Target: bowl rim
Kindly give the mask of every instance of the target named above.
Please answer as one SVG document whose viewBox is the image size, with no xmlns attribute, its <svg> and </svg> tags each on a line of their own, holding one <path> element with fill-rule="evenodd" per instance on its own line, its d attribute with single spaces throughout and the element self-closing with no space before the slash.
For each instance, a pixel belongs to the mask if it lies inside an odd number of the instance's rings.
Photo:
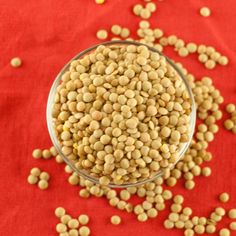
<svg viewBox="0 0 236 236">
<path fill-rule="evenodd" d="M 193 94 L 188 82 L 178 66 L 168 57 L 166 55 L 154 48 L 142 43 L 132 41 L 118 40 L 111 41 L 107 41 L 102 43 L 96 44 L 82 51 L 76 55 L 70 60 L 66 64 L 59 72 L 54 80 L 49 93 L 47 102 L 46 113 L 46 119 L 48 131 L 52 142 L 56 149 L 58 153 L 62 158 L 65 163 L 70 166 L 73 171 L 80 176 L 96 184 L 99 184 L 99 179 L 94 177 L 79 169 L 75 167 L 74 163 L 69 160 L 66 155 L 64 155 L 61 149 L 61 146 L 57 138 L 53 125 L 53 120 L 51 111 L 53 106 L 57 88 L 60 83 L 62 75 L 69 69 L 71 62 L 82 57 L 90 52 L 91 52 L 101 45 L 107 46 L 116 45 L 125 45 L 146 46 L 150 51 L 155 52 L 164 57 L 167 61 L 177 72 L 184 83 L 192 103 L 191 105 L 190 122 L 189 127 L 190 131 L 189 136 L 189 141 L 183 144 L 179 151 L 179 156 L 175 163 L 173 163 L 172 168 L 179 162 L 188 148 L 192 140 L 196 123 L 196 107 Z M 115 188 L 122 188 L 133 187 L 137 186 L 153 181 L 157 178 L 163 176 L 163 170 L 159 170 L 155 175 L 150 178 L 145 179 L 134 183 L 126 183 L 119 185 L 112 183 L 109 184 L 108 187 Z"/>
</svg>

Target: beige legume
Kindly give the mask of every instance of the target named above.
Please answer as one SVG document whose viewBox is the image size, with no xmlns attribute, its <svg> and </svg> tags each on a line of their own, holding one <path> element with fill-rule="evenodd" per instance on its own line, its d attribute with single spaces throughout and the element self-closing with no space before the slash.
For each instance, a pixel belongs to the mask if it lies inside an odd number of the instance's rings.
<svg viewBox="0 0 236 236">
<path fill-rule="evenodd" d="M 60 218 L 65 215 L 66 212 L 64 208 L 63 207 L 59 207 L 55 209 L 55 215 L 59 218 Z"/>
<path fill-rule="evenodd" d="M 231 104 L 227 104 L 226 109 L 227 112 L 229 113 L 233 113 L 236 109 L 234 104 L 230 103 Z"/>
<path fill-rule="evenodd" d="M 49 159 L 51 156 L 51 152 L 48 150 L 46 149 L 42 151 L 42 155 L 44 159 Z"/>
<path fill-rule="evenodd" d="M 105 0 L 96 0 L 94 1 L 98 4 L 104 4 L 105 2 Z"/>
<path fill-rule="evenodd" d="M 170 220 L 173 222 L 177 222 L 179 219 L 179 215 L 176 213 L 170 213 L 168 219 L 169 217 L 169 221 Z"/>
<path fill-rule="evenodd" d="M 79 234 L 78 230 L 76 229 L 70 229 L 68 233 L 69 235 L 70 236 L 78 236 Z"/>
<path fill-rule="evenodd" d="M 220 216 L 224 216 L 225 214 L 225 210 L 221 207 L 219 207 L 215 209 L 215 213 Z"/>
<path fill-rule="evenodd" d="M 236 231 L 236 222 L 231 222 L 229 226 L 230 229 L 234 231 Z"/>
<path fill-rule="evenodd" d="M 120 35 L 122 38 L 126 38 L 129 37 L 130 33 L 130 30 L 127 28 L 122 28 Z"/>
<path fill-rule="evenodd" d="M 97 31 L 97 34 L 96 35 L 98 39 L 103 40 L 107 39 L 108 35 L 108 34 L 106 30 L 101 30 Z"/>
<path fill-rule="evenodd" d="M 40 175 L 41 171 L 38 167 L 33 167 L 35 168 L 32 168 L 30 172 L 31 174 L 32 175 L 38 177 Z"/>
<path fill-rule="evenodd" d="M 48 188 L 48 182 L 46 180 L 42 179 L 40 181 L 39 179 L 38 186 L 41 190 L 44 190 Z"/>
<path fill-rule="evenodd" d="M 230 236 L 230 231 L 228 229 L 224 228 L 220 230 L 219 233 L 220 236 Z"/>
<path fill-rule="evenodd" d="M 148 217 L 146 213 L 142 213 L 140 214 L 139 214 L 137 218 L 139 220 L 137 221 L 143 222 L 147 221 Z"/>
<path fill-rule="evenodd" d="M 206 17 L 210 16 L 211 12 L 209 8 L 207 7 L 202 7 L 200 10 L 200 12 L 201 16 Z"/>
<path fill-rule="evenodd" d="M 144 19 L 149 19 L 151 17 L 151 13 L 148 9 L 144 8 L 142 9 L 141 9 L 140 13 L 140 17 Z"/>
<path fill-rule="evenodd" d="M 27 179 L 28 183 L 34 185 L 32 184 L 36 184 L 38 181 L 38 177 L 34 175 L 30 174 Z"/>
<path fill-rule="evenodd" d="M 19 57 L 15 57 L 13 58 L 12 58 L 10 62 L 11 66 L 16 68 L 21 66 L 22 62 L 20 58 Z"/>
<path fill-rule="evenodd" d="M 185 183 L 185 188 L 189 190 L 192 190 L 195 186 L 195 182 L 192 180 L 187 180 Z"/>
<path fill-rule="evenodd" d="M 191 229 L 186 229 L 184 232 L 184 236 L 194 236 L 194 231 Z"/>
<path fill-rule="evenodd" d="M 48 181 L 50 178 L 50 176 L 47 172 L 43 171 L 45 172 L 41 172 L 39 177 L 40 179 Z"/>
<path fill-rule="evenodd" d="M 78 219 L 79 223 L 83 225 L 84 225 L 88 224 L 89 220 L 89 216 L 87 215 L 83 214 L 79 216 Z"/>
<path fill-rule="evenodd" d="M 32 154 L 33 158 L 38 159 L 42 157 L 42 150 L 40 149 L 36 149 L 32 151 L 34 152 Z"/>
<path fill-rule="evenodd" d="M 229 194 L 224 192 L 225 193 L 221 193 L 219 196 L 219 199 L 220 201 L 226 203 L 224 202 L 228 202 L 230 197 Z"/>
<path fill-rule="evenodd" d="M 171 211 L 175 213 L 179 213 L 182 209 L 182 206 L 179 204 L 172 204 L 171 207 Z"/>
<path fill-rule="evenodd" d="M 174 203 L 179 204 L 183 204 L 184 200 L 183 196 L 181 195 L 176 195 L 176 197 L 175 195 L 173 199 Z"/>
<path fill-rule="evenodd" d="M 114 225 L 119 225 L 121 222 L 121 218 L 119 216 L 115 215 L 111 217 L 111 223 Z"/>
<path fill-rule="evenodd" d="M 52 146 L 49 151 L 50 151 L 51 155 L 55 157 L 58 155 L 56 148 L 53 146 Z"/>
<path fill-rule="evenodd" d="M 147 9 L 151 12 L 155 12 L 156 10 L 156 4 L 152 2 L 146 4 L 146 9 Z"/>
<path fill-rule="evenodd" d="M 201 171 L 202 175 L 207 177 L 211 175 L 211 168 L 207 167 L 204 167 Z"/>
<path fill-rule="evenodd" d="M 143 8 L 141 4 L 137 4 L 135 5 L 134 5 L 133 9 L 133 13 L 138 16 L 140 15 L 141 11 Z"/>
<path fill-rule="evenodd" d="M 218 62 L 219 64 L 224 66 L 228 64 L 228 58 L 225 56 L 220 56 L 218 60 Z"/>
<path fill-rule="evenodd" d="M 152 208 L 147 211 L 147 216 L 151 218 L 153 218 L 157 217 L 158 213 L 158 211 L 154 208 Z"/>
<path fill-rule="evenodd" d="M 64 214 L 66 215 L 64 215 L 60 217 L 61 223 L 66 224 L 72 219 L 70 215 Z"/>
<path fill-rule="evenodd" d="M 187 49 L 189 53 L 195 53 L 197 50 L 197 45 L 194 43 L 188 43 L 186 46 Z"/>
<path fill-rule="evenodd" d="M 236 219 L 236 209 L 231 209 L 228 213 L 229 218 L 234 219 Z"/>
<path fill-rule="evenodd" d="M 207 225 L 206 228 L 206 233 L 212 234 L 215 233 L 216 229 L 217 228 L 213 225 Z"/>
<path fill-rule="evenodd" d="M 90 231 L 89 227 L 85 226 L 83 226 L 79 228 L 79 235 L 82 236 L 89 236 L 90 235 Z"/>
<path fill-rule="evenodd" d="M 170 229 L 174 228 L 174 223 L 171 221 L 167 219 L 167 220 L 164 221 L 164 226 L 166 229 Z"/>
<path fill-rule="evenodd" d="M 187 48 L 185 47 L 181 47 L 178 52 L 179 54 L 179 56 L 184 57 L 186 57 L 188 54 L 189 53 Z"/>
<path fill-rule="evenodd" d="M 67 226 L 66 225 L 62 223 L 58 223 L 56 226 L 56 231 L 59 233 L 63 233 L 67 231 Z"/>
<path fill-rule="evenodd" d="M 198 234 L 203 234 L 205 231 L 205 227 L 202 225 L 197 225 L 194 227 L 194 231 Z"/>
<path fill-rule="evenodd" d="M 121 26 L 117 25 L 113 25 L 111 28 L 111 32 L 116 35 L 120 35 L 122 30 Z"/>
<path fill-rule="evenodd" d="M 68 224 L 69 228 L 74 229 L 78 228 L 79 226 L 79 221 L 76 219 L 70 219 L 67 224 Z"/>
<path fill-rule="evenodd" d="M 232 120 L 228 119 L 224 122 L 224 127 L 228 130 L 232 130 L 234 126 L 234 122 Z"/>
</svg>

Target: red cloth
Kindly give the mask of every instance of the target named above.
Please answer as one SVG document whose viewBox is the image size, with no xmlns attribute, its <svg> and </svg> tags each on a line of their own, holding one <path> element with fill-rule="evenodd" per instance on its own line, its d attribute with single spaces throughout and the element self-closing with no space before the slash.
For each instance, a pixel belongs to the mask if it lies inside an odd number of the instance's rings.
<svg viewBox="0 0 236 236">
<path fill-rule="evenodd" d="M 120 0 L 107 0 L 106 5 L 96 5 L 93 0 L 72 0 L 68 1 L 44 0 L 37 1 L 33 0 L 0 0 L 0 109 L 1 143 L 0 162 L 0 236 L 25 236 L 51 236 L 56 235 L 55 226 L 58 221 L 54 215 L 54 209 L 59 206 L 64 206 L 73 217 L 85 212 L 91 216 L 90 227 L 93 235 L 102 236 L 134 235 L 138 236 L 149 235 L 183 235 L 183 230 L 165 230 L 162 223 L 169 211 L 161 212 L 157 219 L 152 219 L 145 223 L 138 223 L 133 214 L 127 214 L 109 206 L 105 199 L 92 198 L 88 200 L 82 199 L 78 196 L 78 187 L 73 187 L 67 184 L 67 175 L 63 170 L 64 166 L 58 164 L 53 160 L 34 160 L 31 156 L 32 150 L 37 147 L 44 148 L 50 147 L 51 143 L 46 126 L 45 114 L 47 98 L 50 87 L 57 74 L 65 63 L 76 54 L 87 47 L 99 42 L 95 36 L 97 29 L 102 28 L 108 29 L 111 25 L 116 23 L 130 27 L 133 31 L 132 36 L 134 36 L 140 19 L 131 13 L 132 6 L 139 1 L 135 0 L 124 1 Z M 235 83 L 236 59 L 236 36 L 235 31 L 236 25 L 235 0 L 224 1 L 220 0 L 165 0 L 161 2 L 157 1 L 157 10 L 151 18 L 152 26 L 159 27 L 165 31 L 167 35 L 175 34 L 187 41 L 191 41 L 213 45 L 221 52 L 229 57 L 231 63 L 226 67 L 218 66 L 212 71 L 206 70 L 197 60 L 197 55 L 192 55 L 186 58 L 179 58 L 173 50 L 168 50 L 167 54 L 180 61 L 193 73 L 199 77 L 206 75 L 214 78 L 214 83 L 221 91 L 226 103 L 232 102 L 236 103 L 236 87 Z M 231 194 L 231 201 L 224 205 L 228 209 L 236 206 L 236 161 L 235 154 L 236 136 L 224 130 L 220 121 L 220 130 L 210 148 L 214 157 L 213 161 L 208 164 L 212 169 L 212 176 L 208 178 L 196 177 L 196 188 L 192 191 L 185 191 L 180 182 L 173 190 L 174 193 L 182 193 L 186 199 L 184 205 L 192 207 L 194 215 L 207 216 L 214 207 L 222 205 L 217 200 L 217 195 L 225 190 Z M 27 185 L 27 179 L 30 169 L 36 165 L 51 174 L 50 186 L 47 191 L 41 191 L 35 186 Z M 109 217 L 114 214 L 121 215 L 123 220 L 121 227 L 112 226 L 109 222 Z M 20 56 L 23 61 L 22 67 L 15 69 L 8 64 L 13 56 Z M 204 18 L 199 15 L 199 8 L 205 5 L 209 6 L 213 14 L 208 18 Z M 230 222 L 226 218 L 219 226 L 227 226 L 226 222 Z"/>
</svg>

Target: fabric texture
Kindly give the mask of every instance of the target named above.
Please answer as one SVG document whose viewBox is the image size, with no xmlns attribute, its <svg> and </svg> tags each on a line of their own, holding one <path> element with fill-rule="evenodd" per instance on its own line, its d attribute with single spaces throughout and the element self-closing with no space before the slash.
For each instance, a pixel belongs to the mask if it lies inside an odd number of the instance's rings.
<svg viewBox="0 0 236 236">
<path fill-rule="evenodd" d="M 45 116 L 47 98 L 52 82 L 64 64 L 80 51 L 98 42 L 95 35 L 98 29 L 109 29 L 113 23 L 129 27 L 132 31 L 132 37 L 136 37 L 136 30 L 140 19 L 131 13 L 132 7 L 135 3 L 144 1 L 132 0 L 127 1 L 117 0 L 107 0 L 105 5 L 96 5 L 93 0 L 72 0 L 68 1 L 44 0 L 37 1 L 33 0 L 0 0 L 0 122 L 1 130 L 0 141 L 1 145 L 0 160 L 0 236 L 33 236 L 56 236 L 55 226 L 59 220 L 54 215 L 54 209 L 59 206 L 65 207 L 70 215 L 75 217 L 82 213 L 87 213 L 91 217 L 90 228 L 93 236 L 126 236 L 131 235 L 142 236 L 163 235 L 174 236 L 183 235 L 183 230 L 165 230 L 162 223 L 170 210 L 160 212 L 158 218 L 142 223 L 137 222 L 134 214 L 128 214 L 111 207 L 104 198 L 91 198 L 87 200 L 79 197 L 79 187 L 70 186 L 67 182 L 68 175 L 64 172 L 64 164 L 58 164 L 53 160 L 34 160 L 31 155 L 33 148 L 49 148 L 51 144 L 47 129 Z M 236 103 L 236 86 L 235 82 L 236 60 L 236 35 L 234 31 L 236 27 L 236 0 L 218 0 L 164 0 L 157 2 L 157 11 L 153 14 L 151 19 L 152 27 L 161 27 L 167 35 L 175 34 L 186 41 L 212 45 L 219 51 L 229 57 L 230 63 L 227 67 L 218 66 L 212 71 L 207 70 L 197 60 L 197 55 L 192 55 L 186 58 L 179 58 L 173 49 L 166 49 L 166 54 L 176 60 L 182 62 L 185 67 L 198 78 L 205 76 L 212 77 L 215 85 L 221 92 L 225 99 L 222 109 L 229 102 Z M 213 160 L 208 164 L 212 169 L 212 176 L 206 178 L 202 177 L 196 178 L 196 188 L 191 191 L 184 190 L 182 180 L 173 188 L 173 192 L 183 194 L 185 198 L 184 205 L 193 208 L 194 215 L 207 216 L 216 206 L 223 206 L 229 209 L 236 206 L 236 161 L 235 154 L 236 136 L 229 132 L 224 130 L 220 121 L 220 131 L 216 136 L 209 149 L 213 154 Z M 31 168 L 36 166 L 49 172 L 51 176 L 48 190 L 42 191 L 35 186 L 30 186 L 27 182 L 27 177 Z M 111 225 L 109 219 L 114 213 L 122 216 L 122 223 L 119 228 Z M 222 204 L 217 200 L 218 194 L 225 191 L 231 195 L 230 203 Z M 16 56 L 22 57 L 23 65 L 16 69 L 10 66 L 9 61 Z M 205 5 L 213 11 L 210 17 L 204 18 L 199 15 L 199 8 Z M 226 218 L 219 224 L 219 228 L 227 225 L 230 221 Z M 228 116 L 224 111 L 224 120 Z M 168 203 L 165 208 L 170 208 Z"/>
</svg>

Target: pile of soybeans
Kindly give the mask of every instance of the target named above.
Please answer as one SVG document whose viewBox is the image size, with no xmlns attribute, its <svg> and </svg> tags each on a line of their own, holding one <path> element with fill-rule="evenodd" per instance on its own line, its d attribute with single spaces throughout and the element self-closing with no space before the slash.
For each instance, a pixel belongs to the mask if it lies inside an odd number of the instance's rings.
<svg viewBox="0 0 236 236">
<path fill-rule="evenodd" d="M 179 159 L 178 154 L 181 146 L 189 140 L 189 128 L 191 109 L 191 101 L 185 83 L 178 73 L 164 57 L 142 45 L 137 45 L 130 43 L 130 45 L 120 44 L 107 46 L 101 45 L 93 52 L 80 59 L 72 61 L 70 69 L 63 74 L 61 83 L 58 87 L 53 108 L 54 127 L 62 147 L 62 151 L 79 169 L 86 170 L 90 175 L 99 179 L 100 184 L 107 185 L 111 182 L 118 185 L 126 183 L 135 183 L 155 176 L 159 170 L 169 170 Z"/>
</svg>

